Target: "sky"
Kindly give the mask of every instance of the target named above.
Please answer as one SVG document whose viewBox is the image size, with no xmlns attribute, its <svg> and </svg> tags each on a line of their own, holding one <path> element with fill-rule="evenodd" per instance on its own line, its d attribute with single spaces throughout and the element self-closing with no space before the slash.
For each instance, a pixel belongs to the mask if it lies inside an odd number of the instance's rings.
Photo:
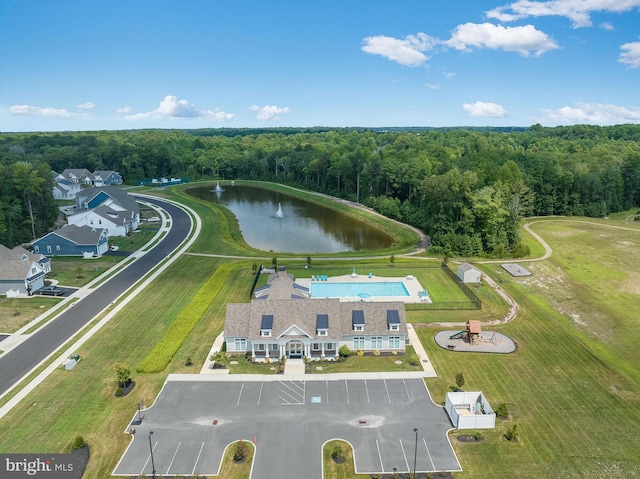
<svg viewBox="0 0 640 479">
<path fill-rule="evenodd" d="M 151 128 L 190 128 L 299 127 L 508 126 L 640 123 L 640 0 L 518 0 L 511 3 L 500 0 L 324 0 L 320 2 L 266 0 L 0 0 L 0 132 L 104 130 Z"/>
</svg>

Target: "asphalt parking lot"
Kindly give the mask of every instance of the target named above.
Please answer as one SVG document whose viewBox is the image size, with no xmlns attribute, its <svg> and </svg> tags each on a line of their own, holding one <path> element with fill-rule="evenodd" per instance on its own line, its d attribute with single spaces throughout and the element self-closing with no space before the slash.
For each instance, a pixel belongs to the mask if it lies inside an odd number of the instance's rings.
<svg viewBox="0 0 640 479">
<path fill-rule="evenodd" d="M 357 473 L 379 473 L 406 472 L 413 469 L 414 453 L 418 472 L 462 470 L 445 433 L 452 427 L 444 408 L 432 404 L 423 379 L 394 376 L 389 378 L 358 376 L 351 379 L 340 379 L 317 375 L 302 379 L 283 376 L 237 376 L 230 380 L 228 376 L 209 377 L 204 380 L 179 380 L 185 376 L 170 377 L 153 406 L 142 412 L 143 420 L 136 428 L 134 438 L 114 471 L 113 475 L 134 476 L 152 473 L 150 448 L 153 448 L 153 461 L 157 475 L 214 475 L 218 473 L 225 448 L 236 440 L 249 440 L 257 444 L 252 479 L 288 477 L 322 478 L 322 446 L 326 441 L 337 438 L 346 440 L 353 446 Z"/>
</svg>

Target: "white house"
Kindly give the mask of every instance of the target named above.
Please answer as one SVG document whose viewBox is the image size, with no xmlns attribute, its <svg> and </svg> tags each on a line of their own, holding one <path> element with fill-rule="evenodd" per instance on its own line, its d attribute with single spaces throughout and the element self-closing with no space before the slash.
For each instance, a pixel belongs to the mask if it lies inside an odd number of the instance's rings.
<svg viewBox="0 0 640 479">
<path fill-rule="evenodd" d="M 96 208 L 68 216 L 67 220 L 70 225 L 85 226 L 96 228 L 103 228 L 108 236 L 125 236 L 133 232 L 138 226 L 138 215 L 132 211 L 124 208 L 114 201 L 101 205 Z"/>
<path fill-rule="evenodd" d="M 9 292 L 23 294 L 28 294 L 36 291 L 45 286 L 45 274 L 51 272 L 50 261 L 46 256 L 39 254 L 33 254 L 21 247 L 17 247 L 10 249 L 0 244 L 0 295 L 7 295 Z"/>
<path fill-rule="evenodd" d="M 457 273 L 458 278 L 464 283 L 481 283 L 481 272 L 477 269 L 468 263 L 464 263 L 458 266 Z"/>
<path fill-rule="evenodd" d="M 482 392 L 448 392 L 446 395 L 445 408 L 454 426 L 458 429 L 469 429 L 494 428 L 496 415 L 487 401 Z"/>
<path fill-rule="evenodd" d="M 404 302 L 342 302 L 338 299 L 308 299 L 301 287 L 297 286 L 284 271 L 272 276 L 269 294 L 264 294 L 248 303 L 228 303 L 225 322 L 224 337 L 227 353 L 249 353 L 254 361 L 268 361 L 282 358 L 336 359 L 342 346 L 346 345 L 351 351 L 404 353 L 407 336 L 407 329 Z"/>
</svg>

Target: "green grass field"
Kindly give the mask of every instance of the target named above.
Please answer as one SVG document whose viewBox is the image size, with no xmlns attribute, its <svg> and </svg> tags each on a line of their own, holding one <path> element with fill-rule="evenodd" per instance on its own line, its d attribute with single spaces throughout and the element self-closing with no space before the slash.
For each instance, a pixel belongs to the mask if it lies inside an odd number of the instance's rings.
<svg viewBox="0 0 640 479">
<path fill-rule="evenodd" d="M 426 381 L 433 399 L 439 404 L 454 382 L 455 374 L 463 371 L 466 381 L 465 390 L 481 389 L 494 407 L 503 401 L 509 405 L 511 418 L 498 422 L 495 430 L 483 432 L 485 440 L 476 444 L 459 443 L 454 431 L 450 437 L 464 470 L 454 477 L 485 478 L 619 478 L 640 477 L 640 347 L 636 329 L 640 312 L 640 230 L 617 219 L 594 221 L 597 225 L 554 220 L 534 224 L 533 229 L 545 238 L 556 252 L 548 261 L 527 264 L 534 274 L 527 278 L 512 278 L 497 264 L 481 265 L 521 306 L 520 315 L 512 322 L 497 328 L 517 342 L 517 352 L 506 356 L 445 351 L 434 344 L 432 322 L 497 319 L 506 313 L 506 307 L 485 284 L 476 289 L 484 304 L 482 311 L 442 311 L 409 312 L 416 329 L 439 376 Z M 187 255 L 177 261 L 78 351 L 83 358 L 73 371 L 58 370 L 0 421 L 0 452 L 67 452 L 75 436 L 82 435 L 91 446 L 91 458 L 85 478 L 108 478 L 130 439 L 123 432 L 141 400 L 150 405 L 157 395 L 168 373 L 194 373 L 203 363 L 216 336 L 222 331 L 227 302 L 244 302 L 253 279 L 251 262 Z M 164 336 L 170 326 L 221 264 L 238 264 L 218 294 L 211 296 L 207 309 L 163 372 L 144 375 L 133 370 Z M 236 233 L 231 226 L 226 233 L 209 206 L 189 203 L 204 214 L 205 228 L 196 250 L 247 254 L 232 238 Z M 136 386 L 127 397 L 115 398 L 115 362 L 130 366 Z M 398 259 L 392 267 L 385 260 L 368 262 L 375 274 L 393 276 L 387 272 L 418 275 Z M 512 443 L 502 438 L 506 428 L 514 424 L 520 429 L 519 441 Z M 433 277 L 426 287 L 431 294 L 455 295 L 443 283 L 440 294 Z M 326 479 L 356 476 L 327 468 Z M 381 358 L 350 358 L 344 365 L 355 364 Z M 314 260 L 311 268 L 316 271 L 325 264 Z M 439 268 L 425 269 L 424 275 L 434 274 Z M 353 268 L 353 263 L 346 261 L 347 273 Z M 185 366 L 188 357 L 196 364 Z"/>
</svg>

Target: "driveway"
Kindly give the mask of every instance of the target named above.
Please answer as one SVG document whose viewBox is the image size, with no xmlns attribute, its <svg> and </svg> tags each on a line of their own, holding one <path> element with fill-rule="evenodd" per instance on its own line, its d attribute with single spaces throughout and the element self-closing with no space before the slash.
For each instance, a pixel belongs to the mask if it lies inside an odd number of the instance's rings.
<svg viewBox="0 0 640 479">
<path fill-rule="evenodd" d="M 299 376 L 291 380 L 285 376 L 194 376 L 171 375 L 153 406 L 143 412 L 143 422 L 136 427 L 134 438 L 114 471 L 115 475 L 134 476 L 151 473 L 150 438 L 157 475 L 195 475 L 214 475 L 218 473 L 226 445 L 241 439 L 256 442 L 256 453 L 252 479 L 271 479 L 275 477 L 322 478 L 322 445 L 329 440 L 339 438 L 347 441 L 354 447 L 356 472 L 361 473 L 379 473 L 406 472 L 412 469 L 417 444 L 416 462 L 418 471 L 462 470 L 447 437 L 447 431 L 452 428 L 444 408 L 432 404 L 423 380 L 419 378 L 403 378 L 401 374 L 378 374 L 336 375 Z M 418 429 L 417 442 L 414 428 Z"/>
</svg>

